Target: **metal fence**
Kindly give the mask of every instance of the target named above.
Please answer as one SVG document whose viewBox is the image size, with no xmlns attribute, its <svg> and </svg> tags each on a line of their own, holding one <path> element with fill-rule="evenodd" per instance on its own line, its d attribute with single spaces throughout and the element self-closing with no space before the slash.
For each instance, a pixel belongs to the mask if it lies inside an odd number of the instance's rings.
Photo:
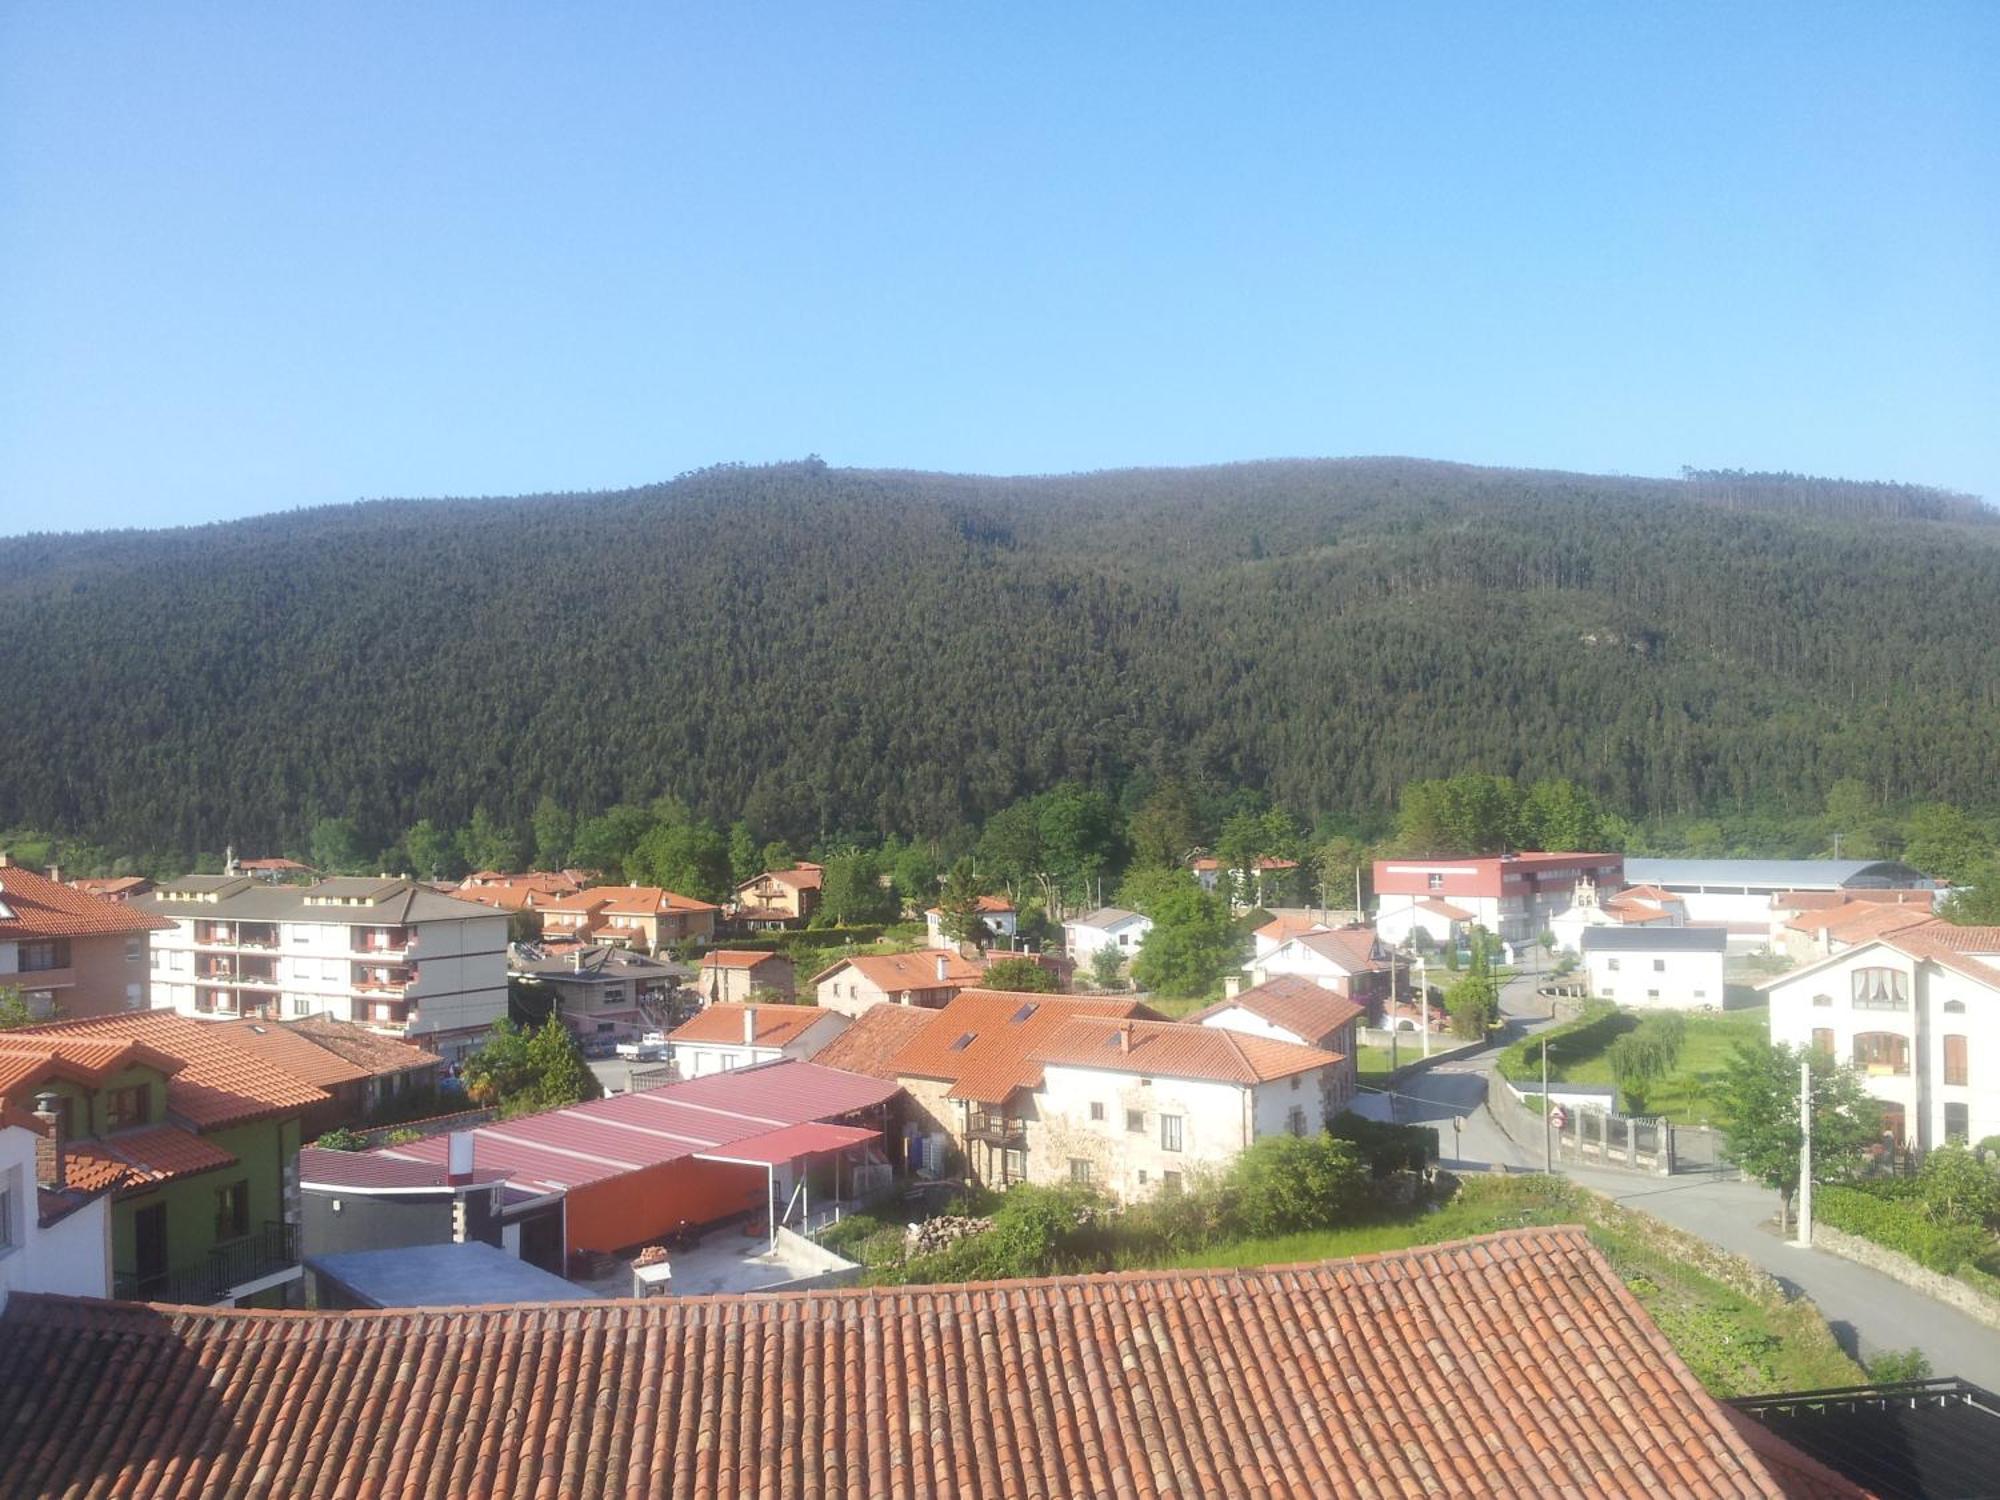
<svg viewBox="0 0 2000 1500">
<path fill-rule="evenodd" d="M 245 1238 L 214 1247 L 201 1261 L 171 1271 L 144 1277 L 121 1273 L 114 1278 L 114 1295 L 121 1299 L 154 1301 L 188 1305 L 207 1305 L 220 1301 L 231 1289 L 300 1264 L 297 1225 L 269 1222 Z"/>
</svg>

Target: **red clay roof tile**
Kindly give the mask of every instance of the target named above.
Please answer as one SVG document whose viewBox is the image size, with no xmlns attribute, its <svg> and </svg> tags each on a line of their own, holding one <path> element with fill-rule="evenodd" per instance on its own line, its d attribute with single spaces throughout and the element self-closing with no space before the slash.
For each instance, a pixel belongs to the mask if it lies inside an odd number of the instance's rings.
<svg viewBox="0 0 2000 1500">
<path fill-rule="evenodd" d="M 670 1042 L 744 1045 L 745 1013 L 754 1012 L 754 1046 L 768 1048 L 783 1048 L 826 1017 L 839 1013 L 815 1005 L 747 1004 L 730 1002 L 711 1004 L 668 1034 Z"/>
<path fill-rule="evenodd" d="M 1049 1033 L 1076 1016 L 1159 1018 L 1139 1001 L 969 989 L 930 1015 L 931 1023 L 915 1035 L 894 1060 L 895 1074 L 949 1080 L 949 1097 L 1001 1104 L 1018 1088 L 1035 1088 L 1042 1080 L 1042 1066 L 1032 1055 Z"/>
<path fill-rule="evenodd" d="M 298 1313 L 146 1307 L 16 1293 L 0 1321 L 1 1469 L 23 1493 L 209 1494 L 251 1478 L 267 1494 L 781 1496 L 1059 1497 L 1212 1495 L 1781 1497 L 1784 1489 L 1720 1405 L 1705 1394 L 1579 1228 L 1523 1230 L 1360 1260 L 1252 1270 L 1148 1272 L 969 1285 L 350 1313 Z"/>
<path fill-rule="evenodd" d="M 1198 1024 L 1238 1008 L 1291 1032 L 1307 1045 L 1324 1046 L 1341 1028 L 1362 1015 L 1365 1009 L 1353 1000 L 1325 988 L 1305 976 L 1281 975 L 1208 1007 L 1186 1018 Z"/>
<path fill-rule="evenodd" d="M 19 865 L 0 866 L 0 940 L 9 941 L 140 933 L 171 929 L 175 924 L 170 919 L 155 916 L 129 904 L 108 900 L 53 880 Z"/>
</svg>

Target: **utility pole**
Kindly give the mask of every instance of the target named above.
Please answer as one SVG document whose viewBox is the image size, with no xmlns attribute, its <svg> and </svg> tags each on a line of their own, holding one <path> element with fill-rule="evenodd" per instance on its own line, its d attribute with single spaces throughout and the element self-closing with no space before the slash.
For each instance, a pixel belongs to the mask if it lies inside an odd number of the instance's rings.
<svg viewBox="0 0 2000 1500">
<path fill-rule="evenodd" d="M 1544 1035 L 1541 1052 L 1542 1074 L 1542 1109 L 1544 1125 L 1545 1173 L 1553 1175 L 1553 1145 L 1551 1115 L 1552 1107 L 1549 1095 L 1549 1076 L 1548 1041 Z"/>
<path fill-rule="evenodd" d="M 1801 1248 L 1811 1248 L 1811 1111 L 1812 1087 L 1810 1058 L 1801 1060 L 1800 1109 L 1800 1122 L 1802 1134 L 1796 1236 L 1792 1243 Z"/>
<path fill-rule="evenodd" d="M 1427 966 L 1424 959 L 1420 955 L 1417 961 L 1417 982 L 1421 999 L 1421 1016 L 1423 1057 L 1427 1059 L 1430 1054 L 1430 1019 L 1428 1001 Z"/>
<path fill-rule="evenodd" d="M 1390 981 L 1386 1012 L 1391 1039 L 1391 1069 L 1392 1075 L 1398 1066 L 1398 1035 L 1397 1018 L 1396 949 L 1392 947 L 1389 951 L 1390 971 Z"/>
<path fill-rule="evenodd" d="M 1365 921 L 1365 913 L 1362 900 L 1362 871 L 1358 861 L 1355 868 L 1355 883 L 1356 917 L 1357 921 Z"/>
</svg>

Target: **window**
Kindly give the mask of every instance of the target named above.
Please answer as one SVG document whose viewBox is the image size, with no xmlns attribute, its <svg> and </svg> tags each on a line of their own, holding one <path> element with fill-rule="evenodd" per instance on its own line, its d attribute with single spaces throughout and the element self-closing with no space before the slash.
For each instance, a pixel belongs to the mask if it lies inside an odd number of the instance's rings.
<svg viewBox="0 0 2000 1500">
<path fill-rule="evenodd" d="M 292 995 L 291 1000 L 291 1012 L 294 1017 L 303 1017 L 314 1013 L 316 1006 L 312 997 L 304 995 Z"/>
<path fill-rule="evenodd" d="M 1444 876 L 1440 873 L 1432 873 L 1427 876 L 1427 886 L 1429 890 L 1438 891 L 1444 889 Z"/>
<path fill-rule="evenodd" d="M 1661 992 L 1657 989 L 1648 989 L 1647 994 L 1648 1000 L 1657 1002 L 1660 998 Z"/>
<path fill-rule="evenodd" d="M 1094 1101 L 1089 1104 L 1089 1119 L 1094 1122 L 1103 1122 L 1106 1117 L 1106 1107 L 1102 1102 Z"/>
<path fill-rule="evenodd" d="M 1966 1007 L 1964 1001 L 1954 999 L 1945 1001 L 1942 1007 L 1943 1012 L 1949 1014 L 1965 1014 Z"/>
<path fill-rule="evenodd" d="M 1160 1119 L 1160 1131 L 1161 1149 L 1174 1152 L 1183 1151 L 1183 1116 L 1161 1114 Z"/>
<path fill-rule="evenodd" d="M 143 986 L 137 982 L 131 982 L 126 985 L 126 1008 L 135 1010 L 144 1008 Z"/>
<path fill-rule="evenodd" d="M 1137 1183 L 1142 1187 L 1148 1184 L 1149 1176 L 1147 1169 L 1140 1168 L 1137 1172 Z"/>
<path fill-rule="evenodd" d="M 1144 1111 L 1139 1110 L 1127 1110 L 1126 1115 L 1126 1127 L 1129 1132 L 1138 1133 L 1144 1133 L 1146 1128 Z"/>
<path fill-rule="evenodd" d="M 1817 994 L 1812 997 L 1811 1003 L 1814 1008 L 1830 1008 L 1833 1004 L 1832 996 L 1825 994 Z"/>
<path fill-rule="evenodd" d="M 1302 1086 L 1302 1075 L 1294 1073 L 1290 1079 L 1290 1087 L 1293 1092 L 1299 1091 Z"/>
<path fill-rule="evenodd" d="M 249 1231 L 247 1180 L 239 1180 L 215 1190 L 215 1238 L 218 1242 L 243 1238 Z"/>
<path fill-rule="evenodd" d="M 24 1228 L 17 1228 L 17 1216 L 22 1214 L 25 1201 L 20 1168 L 13 1168 L 0 1173 L 0 1257 L 23 1243 Z"/>
<path fill-rule="evenodd" d="M 1832 1056 L 1835 1051 L 1835 1032 L 1830 1028 L 1814 1028 L 1811 1034 L 1811 1043 L 1814 1050 Z"/>
<path fill-rule="evenodd" d="M 114 1131 L 148 1123 L 149 1117 L 149 1088 L 142 1084 L 110 1091 L 107 1096 L 107 1128 Z"/>
<path fill-rule="evenodd" d="M 1947 1140 L 1963 1144 L 1969 1141 L 1969 1105 L 1962 1103 L 1947 1103 L 1944 1107 L 1944 1132 Z"/>
<path fill-rule="evenodd" d="M 1857 1034 L 1854 1041 L 1854 1062 L 1866 1072 L 1876 1075 L 1905 1076 L 1909 1073 L 1909 1044 L 1907 1038 L 1899 1034 L 1878 1032 Z"/>
<path fill-rule="evenodd" d="M 1003 1152 L 1003 1173 L 1007 1181 L 1023 1181 L 1027 1175 L 1027 1156 L 1025 1151 L 1018 1148 L 1009 1148 Z"/>
<path fill-rule="evenodd" d="M 1652 970 L 1657 973 L 1666 971 L 1666 960 L 1657 958 L 1652 961 Z"/>
<path fill-rule="evenodd" d="M 18 970 L 24 973 L 52 970 L 68 966 L 68 943 L 64 941 L 21 942 L 18 947 Z"/>
<path fill-rule="evenodd" d="M 1169 1170 L 1162 1173 L 1161 1189 L 1164 1194 L 1177 1194 L 1181 1191 L 1182 1183 L 1182 1174 L 1177 1171 Z"/>
<path fill-rule="evenodd" d="M 1620 961 L 1617 957 L 1612 957 L 1607 960 L 1607 969 L 1611 972 L 1618 972 L 1620 969 Z"/>
<path fill-rule="evenodd" d="M 1907 978 L 1900 970 L 1876 967 L 1855 970 L 1852 976 L 1852 1005 L 1858 1009 L 1907 1010 L 1909 1005 Z"/>
<path fill-rule="evenodd" d="M 1080 1158 L 1070 1158 L 1068 1163 L 1069 1167 L 1069 1177 L 1072 1184 L 1089 1185 L 1094 1181 L 1093 1165 L 1089 1160 Z"/>
<path fill-rule="evenodd" d="M 1965 1086 L 1968 1081 L 1967 1037 L 1963 1035 L 1949 1034 L 1943 1037 L 1943 1084 L 1950 1086 Z"/>
<path fill-rule="evenodd" d="M 127 937 L 125 949 L 127 962 L 138 962 L 144 960 L 147 955 L 147 943 L 143 935 L 136 935 Z"/>
<path fill-rule="evenodd" d="M 1293 1106 L 1288 1113 L 1287 1127 L 1290 1134 L 1296 1137 L 1303 1137 L 1306 1133 L 1306 1113 L 1302 1106 Z"/>
</svg>

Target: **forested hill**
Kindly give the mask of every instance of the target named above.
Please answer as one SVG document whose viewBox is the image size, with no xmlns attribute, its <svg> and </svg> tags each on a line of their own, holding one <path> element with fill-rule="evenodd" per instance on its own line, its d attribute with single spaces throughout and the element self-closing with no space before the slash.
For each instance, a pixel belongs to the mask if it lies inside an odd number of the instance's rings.
<svg viewBox="0 0 2000 1500">
<path fill-rule="evenodd" d="M 2000 757 L 2000 525 L 1977 503 L 1918 489 L 1712 472 L 1658 482 L 1388 460 L 1292 462 L 1020 480 L 837 470 L 807 463 L 707 470 L 635 492 L 502 500 L 368 503 L 182 530 L 0 540 L 0 824 L 82 833 L 124 849 L 296 848 L 316 818 L 347 815 L 382 846 L 420 816 L 458 825 L 478 806 L 518 824 L 545 792 L 578 814 L 670 791 L 718 820 L 746 816 L 761 838 L 872 829 L 941 834 L 1066 777 L 1124 790 L 1162 773 L 1263 790 L 1302 816 L 1387 808 L 1404 779 L 1464 770 L 1573 777 L 1634 816 L 1758 802 L 1813 806 L 1834 778 L 1856 776 L 1881 795 L 1992 804 Z"/>
</svg>

